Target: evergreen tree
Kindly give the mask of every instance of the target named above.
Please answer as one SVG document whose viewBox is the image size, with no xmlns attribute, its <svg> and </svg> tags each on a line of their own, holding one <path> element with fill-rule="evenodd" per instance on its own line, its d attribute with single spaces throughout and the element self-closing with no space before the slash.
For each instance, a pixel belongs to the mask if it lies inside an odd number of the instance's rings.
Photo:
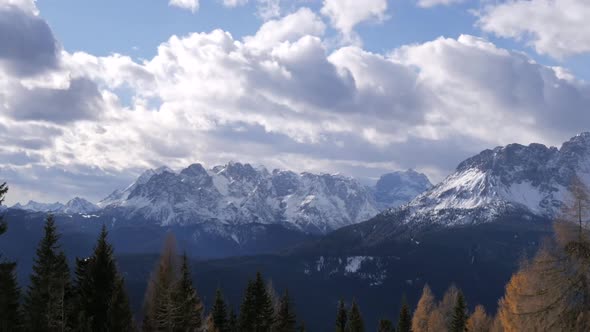
<svg viewBox="0 0 590 332">
<path fill-rule="evenodd" d="M 20 289 L 17 282 L 15 273 L 16 263 L 2 261 L 0 264 L 0 331 L 4 332 L 13 331 L 19 331 L 22 327 L 22 314 L 20 308 Z M 8 190 L 5 182 L 0 185 L 0 205 L 4 202 L 4 197 Z M 3 219 L 3 215 L 0 215 L 0 235 L 6 232 L 6 224 Z M 0 252 L 0 258 L 2 257 Z"/>
<path fill-rule="evenodd" d="M 86 259 L 76 261 L 75 280 L 78 309 L 79 313 L 76 319 L 80 330 L 103 331 L 124 331 L 133 329 L 133 319 L 127 295 L 124 286 L 124 282 L 117 270 L 112 247 L 107 240 L 108 233 L 104 224 L 103 226 L 92 256 Z"/>
<path fill-rule="evenodd" d="M 271 297 L 268 292 L 261 274 L 258 272 L 254 281 L 250 281 L 246 290 L 242 305 L 240 309 L 240 314 L 239 323 L 241 331 L 263 332 L 270 331 L 272 327 L 274 318 L 274 310 Z"/>
<path fill-rule="evenodd" d="M 2 262 L 0 265 L 0 331 L 3 332 L 20 331 L 22 327 L 22 318 L 19 301 L 20 295 L 20 289 L 18 286 L 16 279 L 15 271 L 16 263 Z"/>
<path fill-rule="evenodd" d="M 474 311 L 471 315 L 467 321 L 467 331 L 472 332 L 489 332 L 492 328 L 493 322 L 493 318 L 489 317 L 486 312 L 484 307 L 481 305 L 477 305 Z"/>
<path fill-rule="evenodd" d="M 176 244 L 173 236 L 169 235 L 166 240 L 160 259 L 149 281 L 144 304 L 144 314 L 143 331 L 174 331 L 177 320 L 178 309 L 175 294 L 178 277 L 178 265 L 176 251 Z"/>
<path fill-rule="evenodd" d="M 216 332 L 228 332 L 229 328 L 227 309 L 221 290 L 218 288 L 216 291 L 215 301 L 212 309 L 211 316 L 213 320 L 213 325 Z"/>
<path fill-rule="evenodd" d="M 306 328 L 304 323 L 301 323 L 297 331 L 300 332 L 306 332 Z"/>
<path fill-rule="evenodd" d="M 336 321 L 336 332 L 345 332 L 347 328 L 348 320 L 348 314 L 344 301 L 341 299 L 338 304 L 338 307 Z"/>
<path fill-rule="evenodd" d="M 72 310 L 72 289 L 70 281 L 70 274 L 65 255 L 58 244 L 59 236 L 56 230 L 55 221 L 52 215 L 49 215 L 44 226 L 44 236 L 40 242 L 36 252 L 36 256 L 24 304 L 26 328 L 27 331 L 65 331 L 70 324 L 69 320 Z"/>
<path fill-rule="evenodd" d="M 463 332 L 467 331 L 466 329 L 468 316 L 467 313 L 467 309 L 464 297 L 461 291 L 457 294 L 457 299 L 453 314 L 450 328 L 450 332 Z"/>
<path fill-rule="evenodd" d="M 383 319 L 379 321 L 378 332 L 394 332 L 394 329 L 393 324 L 390 320 L 384 319 Z"/>
<path fill-rule="evenodd" d="M 190 273 L 190 269 L 188 263 L 188 259 L 186 253 L 182 257 L 180 272 L 180 279 L 177 284 L 176 295 L 176 305 L 178 308 L 177 317 L 177 321 L 175 325 L 181 328 L 185 331 L 196 331 L 200 329 L 203 324 L 203 305 L 193 285 Z"/>
<path fill-rule="evenodd" d="M 398 323 L 397 332 L 410 332 L 411 330 L 412 320 L 409 307 L 406 300 L 404 295 L 402 299 L 402 306 L 399 315 Z"/>
<path fill-rule="evenodd" d="M 293 310 L 293 307 L 290 300 L 288 291 L 285 291 L 284 295 L 280 298 L 276 315 L 274 327 L 273 332 L 296 332 L 296 316 Z"/>
<path fill-rule="evenodd" d="M 363 332 L 365 331 L 364 324 L 361 314 L 360 309 L 354 299 L 351 306 L 349 319 L 348 326 L 348 331 L 353 332 Z"/>
<path fill-rule="evenodd" d="M 228 324 L 228 331 L 231 332 L 238 332 L 238 321 L 237 316 L 233 308 L 231 308 L 229 313 Z"/>
</svg>

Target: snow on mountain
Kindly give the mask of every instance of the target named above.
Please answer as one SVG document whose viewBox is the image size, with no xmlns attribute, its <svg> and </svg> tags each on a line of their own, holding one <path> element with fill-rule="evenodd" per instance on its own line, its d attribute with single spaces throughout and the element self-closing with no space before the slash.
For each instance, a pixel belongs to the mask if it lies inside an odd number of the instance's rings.
<svg viewBox="0 0 590 332">
<path fill-rule="evenodd" d="M 423 174 L 410 169 L 406 171 L 401 171 L 385 174 L 379 179 L 375 186 L 375 198 L 381 210 L 388 208 L 397 207 L 408 202 L 433 186 L 432 185 L 428 178 Z"/>
<path fill-rule="evenodd" d="M 279 223 L 313 233 L 324 233 L 348 225 L 366 220 L 376 215 L 382 206 L 392 207 L 404 200 L 406 196 L 418 190 L 420 183 L 430 185 L 424 176 L 412 171 L 407 174 L 399 173 L 397 182 L 393 181 L 385 182 L 376 190 L 363 185 L 353 178 L 337 175 L 304 173 L 298 174 L 290 171 L 280 170 L 269 171 L 263 167 L 254 167 L 249 164 L 232 162 L 206 170 L 201 164 L 193 164 L 177 173 L 165 168 L 146 171 L 132 184 L 125 189 L 116 191 L 99 203 L 105 212 L 121 215 L 128 220 L 149 220 L 161 225 L 176 225 L 202 223 L 208 222 L 233 225 L 252 223 L 270 224 Z M 398 188 L 408 183 L 414 186 L 410 189 Z M 378 203 L 374 192 L 381 195 Z"/>
<path fill-rule="evenodd" d="M 96 205 L 80 197 L 76 197 L 66 203 L 63 208 L 58 211 L 66 214 L 86 214 L 93 213 L 101 209 Z"/>
<path fill-rule="evenodd" d="M 499 214 L 510 209 L 521 209 L 539 216 L 551 218 L 557 215 L 564 203 L 570 199 L 569 187 L 574 175 L 578 176 L 586 185 L 590 185 L 590 133 L 583 133 L 565 142 L 560 149 L 537 144 L 526 146 L 515 144 L 484 151 L 477 155 L 464 161 L 457 167 L 456 171 L 431 189 L 418 196 L 399 210 L 392 209 L 383 214 L 404 215 L 400 222 L 405 224 L 416 223 L 433 223 L 441 225 L 455 225 L 491 221 Z"/>
<path fill-rule="evenodd" d="M 42 203 L 30 200 L 29 202 L 23 205 L 18 203 L 10 208 L 29 211 L 38 212 L 47 212 L 45 213 L 53 212 L 51 213 L 57 212 L 64 208 L 63 204 L 58 202 L 54 203 Z"/>
</svg>

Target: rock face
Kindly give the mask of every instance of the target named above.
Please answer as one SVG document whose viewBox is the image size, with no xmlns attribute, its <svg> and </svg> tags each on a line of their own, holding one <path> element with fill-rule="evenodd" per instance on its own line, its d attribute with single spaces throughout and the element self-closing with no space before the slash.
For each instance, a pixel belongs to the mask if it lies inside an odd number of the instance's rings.
<svg viewBox="0 0 590 332">
<path fill-rule="evenodd" d="M 127 220 L 144 220 L 164 226 L 201 224 L 240 225 L 252 223 L 263 224 L 281 224 L 291 228 L 313 233 L 324 233 L 374 217 L 383 207 L 393 207 L 408 201 L 412 197 L 431 186 L 426 176 L 413 171 L 393 173 L 382 177 L 375 188 L 365 186 L 353 178 L 339 175 L 304 173 L 298 174 L 290 171 L 280 170 L 269 171 L 262 167 L 255 168 L 249 164 L 233 163 L 206 169 L 201 164 L 193 164 L 177 173 L 166 167 L 147 171 L 126 189 L 116 191 L 99 203 L 104 212 L 117 216 L 118 223 Z"/>
<path fill-rule="evenodd" d="M 561 148 L 549 147 L 539 144 L 533 144 L 526 146 L 515 144 L 484 151 L 460 163 L 455 172 L 433 187 L 399 208 L 388 209 L 369 221 L 339 231 L 337 237 L 346 238 L 346 234 L 358 240 L 361 246 L 373 246 L 388 241 L 402 234 L 414 236 L 421 231 L 437 228 L 470 226 L 485 223 L 511 220 L 515 222 L 535 220 L 550 220 L 558 215 L 564 205 L 571 201 L 570 186 L 574 177 L 579 178 L 586 186 L 590 186 L 590 133 L 582 133 L 564 143 Z"/>
</svg>

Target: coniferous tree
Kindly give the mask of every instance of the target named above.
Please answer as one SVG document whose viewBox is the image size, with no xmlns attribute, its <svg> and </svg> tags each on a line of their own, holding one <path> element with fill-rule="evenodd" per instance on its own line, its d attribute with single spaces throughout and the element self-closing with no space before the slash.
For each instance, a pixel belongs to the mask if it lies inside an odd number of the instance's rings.
<svg viewBox="0 0 590 332">
<path fill-rule="evenodd" d="M 237 316 L 233 308 L 231 308 L 229 313 L 228 322 L 228 331 L 231 332 L 238 332 L 238 321 Z"/>
<path fill-rule="evenodd" d="M 482 305 L 477 305 L 473 313 L 472 313 L 467 321 L 467 331 L 472 332 L 490 332 L 493 324 L 493 319 L 488 316 L 485 309 Z"/>
<path fill-rule="evenodd" d="M 211 315 L 213 322 L 213 326 L 216 332 L 228 332 L 229 328 L 227 309 L 221 290 L 218 288 L 216 291 L 215 301 L 212 310 Z"/>
<path fill-rule="evenodd" d="M 144 319 L 142 327 L 144 331 L 174 331 L 176 327 L 178 309 L 175 294 L 178 277 L 178 265 L 176 251 L 176 244 L 173 236 L 169 235 L 166 240 L 160 259 L 149 281 L 144 303 Z"/>
<path fill-rule="evenodd" d="M 409 332 L 411 331 L 412 319 L 410 312 L 410 310 L 404 295 L 402 299 L 402 306 L 400 310 L 398 322 L 397 332 Z"/>
<path fill-rule="evenodd" d="M 412 332 L 428 332 L 433 330 L 429 326 L 430 317 L 435 308 L 435 301 L 434 296 L 431 291 L 429 286 L 425 285 L 423 289 L 422 295 L 418 303 L 415 311 L 412 318 Z"/>
<path fill-rule="evenodd" d="M 16 263 L 3 261 L 0 264 L 0 331 L 4 332 L 13 331 L 20 331 L 23 323 L 20 305 L 20 289 L 17 282 L 15 273 Z M 5 182 L 0 185 L 0 205 L 4 202 L 4 197 L 8 190 Z M 0 215 L 0 235 L 6 232 L 7 227 L 2 215 Z M 0 252 L 0 260 L 2 256 Z"/>
<path fill-rule="evenodd" d="M 70 280 L 70 274 L 65 255 L 58 244 L 59 236 L 56 230 L 55 221 L 52 215 L 48 215 L 44 228 L 44 236 L 40 242 L 36 252 L 36 256 L 24 304 L 26 331 L 65 331 L 71 323 L 70 319 L 72 310 L 72 288 Z"/>
<path fill-rule="evenodd" d="M 467 309 L 464 297 L 461 291 L 457 295 L 456 305 L 455 306 L 450 328 L 450 332 L 465 332 L 466 330 L 468 316 Z"/>
<path fill-rule="evenodd" d="M 394 332 L 394 329 L 393 324 L 390 320 L 386 319 L 383 319 L 379 321 L 378 332 Z"/>
<path fill-rule="evenodd" d="M 348 331 L 353 332 L 363 332 L 365 331 L 364 324 L 360 310 L 360 309 L 355 300 L 353 300 L 351 306 L 349 319 L 348 324 Z"/>
<path fill-rule="evenodd" d="M 133 318 L 125 288 L 123 278 L 118 274 L 112 246 L 107 240 L 108 233 L 104 224 L 91 257 L 81 260 L 77 258 L 75 273 L 75 287 L 77 299 L 78 313 L 76 320 L 79 330 L 104 331 L 124 331 L 133 329 Z"/>
<path fill-rule="evenodd" d="M 294 312 L 293 307 L 290 300 L 288 291 L 285 291 L 284 295 L 280 299 L 278 305 L 273 332 L 296 332 L 296 316 Z"/>
<path fill-rule="evenodd" d="M 22 327 L 22 314 L 20 310 L 20 305 L 19 301 L 20 295 L 20 289 L 18 286 L 16 279 L 15 271 L 16 263 L 2 262 L 0 265 L 0 331 L 3 332 L 20 331 Z"/>
<path fill-rule="evenodd" d="M 188 263 L 188 258 L 185 252 L 182 257 L 180 272 L 180 279 L 177 284 L 175 296 L 176 306 L 178 307 L 177 316 L 177 321 L 175 325 L 181 328 L 185 331 L 197 331 L 203 326 L 203 305 L 193 285 L 190 273 L 190 269 Z"/>
<path fill-rule="evenodd" d="M 348 322 L 348 314 L 344 301 L 341 299 L 338 304 L 338 307 L 336 321 L 336 332 L 345 332 L 347 328 Z"/>
<path fill-rule="evenodd" d="M 263 332 L 270 331 L 272 327 L 274 318 L 274 310 L 271 297 L 268 292 L 261 274 L 258 272 L 254 281 L 250 281 L 246 290 L 242 305 L 240 309 L 239 325 L 241 331 Z"/>
</svg>

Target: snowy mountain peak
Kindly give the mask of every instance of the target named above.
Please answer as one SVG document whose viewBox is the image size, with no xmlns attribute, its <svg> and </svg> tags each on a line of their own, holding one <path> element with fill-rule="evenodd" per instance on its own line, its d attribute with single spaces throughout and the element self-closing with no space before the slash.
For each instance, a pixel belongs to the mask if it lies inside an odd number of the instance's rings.
<svg viewBox="0 0 590 332">
<path fill-rule="evenodd" d="M 29 202 L 23 205 L 18 203 L 11 207 L 15 209 L 38 212 L 46 212 L 48 213 L 53 212 L 57 212 L 64 208 L 64 205 L 58 202 L 52 203 L 42 203 L 30 200 Z"/>
<path fill-rule="evenodd" d="M 432 187 L 432 185 L 427 176 L 423 174 L 410 169 L 411 170 L 394 172 L 382 175 L 375 186 L 375 197 L 378 203 L 381 205 L 382 209 L 389 207 L 402 205 L 426 190 Z"/>
<path fill-rule="evenodd" d="M 64 207 L 58 212 L 69 214 L 86 214 L 93 213 L 99 210 L 99 207 L 96 205 L 83 198 L 75 197 L 66 203 Z"/>
</svg>

